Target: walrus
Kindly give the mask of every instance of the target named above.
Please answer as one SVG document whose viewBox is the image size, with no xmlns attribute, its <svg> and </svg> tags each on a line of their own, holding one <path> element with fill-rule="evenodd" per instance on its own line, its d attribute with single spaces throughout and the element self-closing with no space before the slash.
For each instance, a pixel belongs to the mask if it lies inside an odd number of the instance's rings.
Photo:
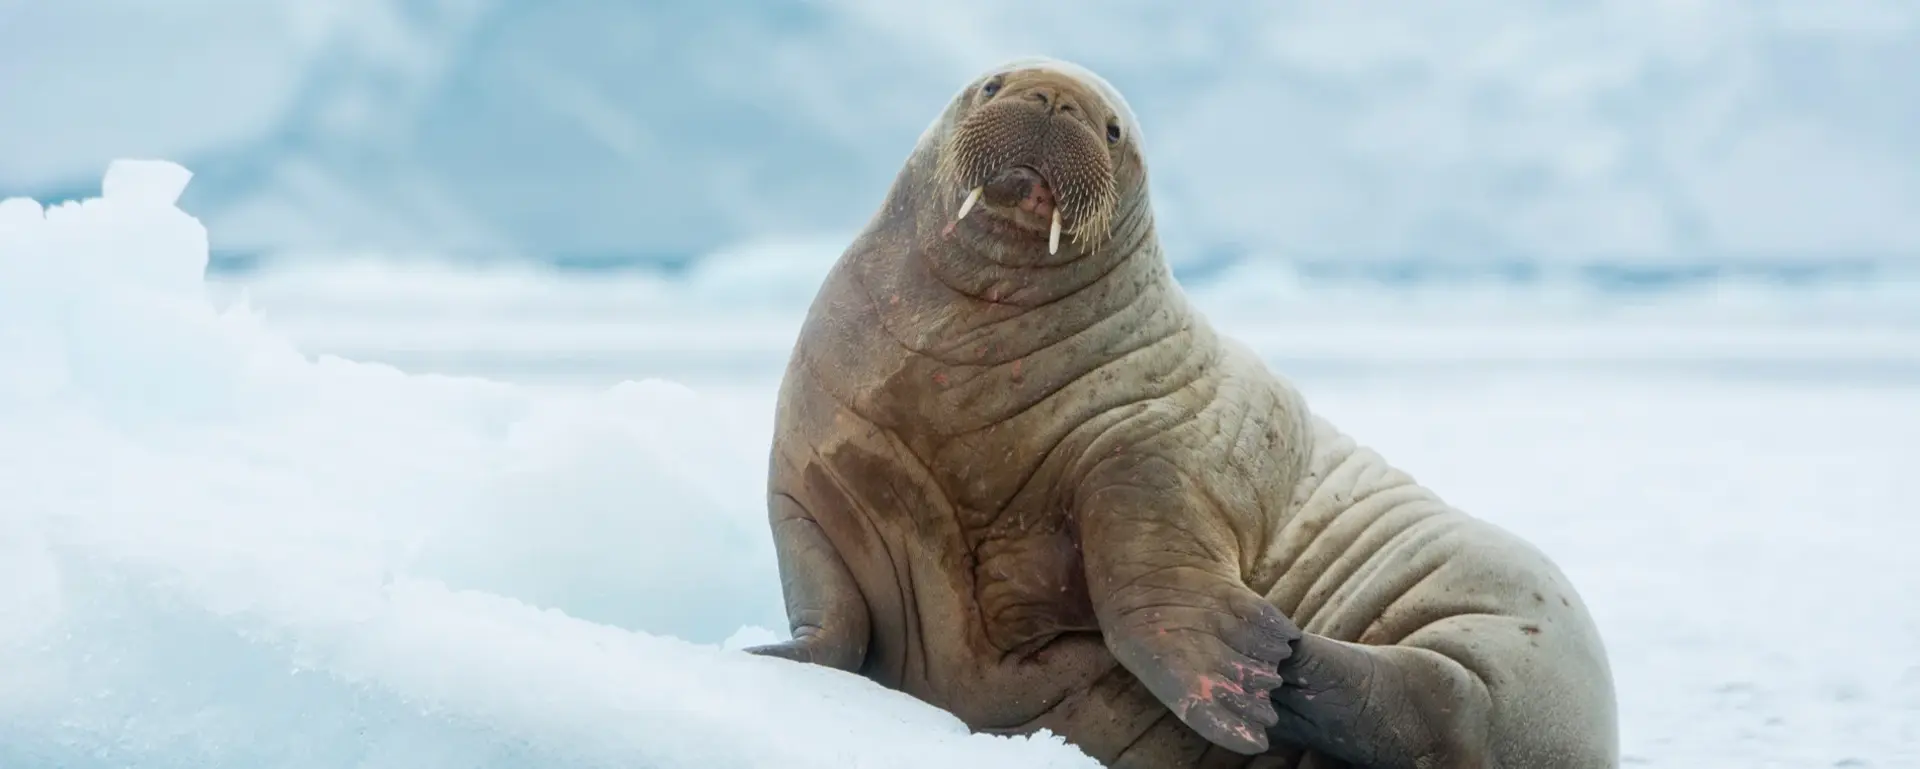
<svg viewBox="0 0 1920 769">
<path fill-rule="evenodd" d="M 1139 123 L 1117 90 L 1091 71 L 1067 61 L 1033 57 L 988 70 L 964 86 L 920 137 L 874 215 L 825 276 L 798 334 L 777 397 L 766 497 L 792 638 L 748 651 L 852 672 L 951 712 L 977 733 L 1018 734 L 1050 729 L 1104 765 L 1119 767 L 1615 767 L 1618 761 L 1615 695 L 1603 642 L 1580 596 L 1553 561 L 1520 537 L 1458 510 L 1311 411 L 1300 392 L 1242 345 L 1216 332 L 1182 294 L 1157 239 Z"/>
</svg>

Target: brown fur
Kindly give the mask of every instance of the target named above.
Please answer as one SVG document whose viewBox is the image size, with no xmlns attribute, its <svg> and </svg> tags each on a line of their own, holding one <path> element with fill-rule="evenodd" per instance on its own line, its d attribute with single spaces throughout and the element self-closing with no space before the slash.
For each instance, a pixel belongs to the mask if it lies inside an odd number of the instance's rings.
<svg viewBox="0 0 1920 769">
<path fill-rule="evenodd" d="M 1110 86 L 1070 64 L 1038 62 L 998 68 L 967 85 L 922 137 L 877 214 L 828 275 L 802 328 L 779 398 L 769 482 L 770 512 L 795 640 L 753 651 L 851 670 L 950 711 L 977 730 L 1017 733 L 1048 727 L 1110 766 L 1373 765 L 1612 767 L 1617 760 L 1612 690 L 1603 647 L 1576 593 L 1548 559 L 1514 537 L 1455 510 L 1309 412 L 1301 396 L 1242 347 L 1215 334 L 1172 281 L 1155 237 L 1137 126 Z M 992 196 L 956 225 L 953 218 L 967 192 L 1014 163 L 1032 165 L 1052 182 L 1073 236 L 1051 257 L 1036 223 Z"/>
</svg>

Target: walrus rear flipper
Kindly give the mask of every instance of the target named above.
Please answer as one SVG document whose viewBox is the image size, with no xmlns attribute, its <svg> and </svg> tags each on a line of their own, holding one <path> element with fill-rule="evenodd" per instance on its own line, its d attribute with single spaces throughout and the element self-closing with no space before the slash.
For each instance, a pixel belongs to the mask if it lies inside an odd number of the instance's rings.
<svg viewBox="0 0 1920 769">
<path fill-rule="evenodd" d="M 792 637 L 789 641 L 747 648 L 748 653 L 814 663 L 849 672 L 857 670 L 865 660 L 870 630 L 870 612 L 844 560 L 812 517 L 793 497 L 778 493 L 769 499 L 774 541 Z"/>
</svg>

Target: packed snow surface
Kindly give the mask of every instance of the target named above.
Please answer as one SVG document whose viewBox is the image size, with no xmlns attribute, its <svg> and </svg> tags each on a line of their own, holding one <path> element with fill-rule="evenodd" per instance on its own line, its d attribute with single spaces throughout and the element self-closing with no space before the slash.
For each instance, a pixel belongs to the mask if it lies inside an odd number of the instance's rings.
<svg viewBox="0 0 1920 769">
<path fill-rule="evenodd" d="M 553 393 L 489 381 L 406 375 L 386 366 L 304 356 L 242 308 L 219 313 L 204 294 L 205 231 L 173 206 L 187 173 L 172 164 L 116 163 L 101 198 L 50 209 L 15 199 L 0 212 L 0 593 L 0 766 L 336 767 L 679 766 L 1090 766 L 1087 758 L 1057 740 L 970 736 L 955 718 L 853 678 L 731 650 L 785 625 L 756 476 L 764 469 L 764 429 L 739 408 L 664 381 L 630 382 L 587 394 Z"/>
<path fill-rule="evenodd" d="M 774 383 L 762 369 L 694 388 L 665 379 L 538 384 L 509 367 L 471 378 L 407 371 L 374 360 L 403 356 L 417 335 L 378 349 L 382 327 L 360 325 L 358 361 L 323 354 L 325 334 L 294 340 L 237 285 L 209 291 L 205 229 L 173 206 L 189 175 L 170 163 L 118 163 L 108 171 L 104 197 L 47 209 L 23 199 L 0 206 L 0 767 L 489 767 L 1092 766 L 1058 739 L 970 736 L 952 717 L 852 677 L 738 653 L 785 625 L 760 494 Z M 1549 367 L 1502 373 L 1299 379 L 1318 409 L 1458 504 L 1536 541 L 1564 566 L 1593 608 L 1612 653 L 1628 767 L 1920 767 L 1920 571 L 1909 550 L 1919 538 L 1920 396 L 1912 381 L 1773 380 L 1558 372 Z M 1865 325 L 1850 354 L 1911 363 L 1915 350 L 1897 327 Z M 791 316 L 743 342 L 775 348 L 792 334 Z M 528 299 L 526 286 L 507 280 L 470 300 Z M 1310 323 L 1266 330 L 1280 341 L 1327 331 Z M 1404 357 L 1408 345 L 1348 354 Z M 1760 353 L 1818 346 L 1753 344 Z"/>
</svg>

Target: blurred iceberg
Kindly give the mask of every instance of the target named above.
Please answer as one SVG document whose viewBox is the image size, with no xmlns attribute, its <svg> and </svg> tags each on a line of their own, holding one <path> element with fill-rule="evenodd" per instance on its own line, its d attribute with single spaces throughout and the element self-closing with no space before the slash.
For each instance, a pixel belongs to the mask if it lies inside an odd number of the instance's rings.
<svg viewBox="0 0 1920 769">
<path fill-rule="evenodd" d="M 209 223 L 217 266 L 279 251 L 412 250 L 464 258 L 525 255 L 569 266 L 640 262 L 674 268 L 735 242 L 855 229 L 868 217 L 923 124 L 970 74 L 1012 55 L 1040 52 L 1081 60 L 1115 80 L 1144 117 L 1168 250 L 1183 269 L 1269 257 L 1311 261 L 1871 264 L 1920 255 L 1920 80 L 1920 6 L 1905 0 L 1618 0 L 1542 3 L 1192 4 L 1075 0 L 1035 9 L 1001 0 L 938 3 L 871 0 L 613 3 L 510 3 L 487 0 L 184 0 L 158 10 L 97 0 L 0 4 L 0 194 L 85 195 L 107 159 L 136 154 L 183 160 L 199 173 L 183 205 Z"/>
</svg>

